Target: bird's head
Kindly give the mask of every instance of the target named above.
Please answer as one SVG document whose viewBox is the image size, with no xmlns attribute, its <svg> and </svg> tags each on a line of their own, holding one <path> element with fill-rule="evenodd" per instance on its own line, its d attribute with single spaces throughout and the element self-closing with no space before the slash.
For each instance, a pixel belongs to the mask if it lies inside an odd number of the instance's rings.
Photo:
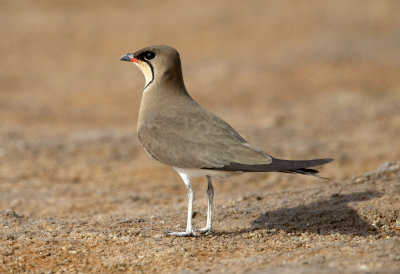
<svg viewBox="0 0 400 274">
<path fill-rule="evenodd" d="M 133 53 L 126 54 L 119 59 L 122 61 L 132 62 L 137 65 L 144 75 L 146 80 L 145 89 L 149 86 L 161 83 L 165 85 L 170 84 L 174 84 L 183 85 L 183 81 L 180 57 L 178 52 L 174 48 L 163 45 L 157 45 L 144 48 Z"/>
</svg>

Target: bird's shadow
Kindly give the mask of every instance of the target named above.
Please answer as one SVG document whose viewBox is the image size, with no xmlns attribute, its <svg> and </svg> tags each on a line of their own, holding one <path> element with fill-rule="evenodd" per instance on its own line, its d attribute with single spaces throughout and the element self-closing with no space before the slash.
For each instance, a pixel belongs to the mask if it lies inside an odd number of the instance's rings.
<svg viewBox="0 0 400 274">
<path fill-rule="evenodd" d="M 378 233 L 377 229 L 365 220 L 353 209 L 347 203 L 365 201 L 374 198 L 383 196 L 383 193 L 375 191 L 367 191 L 365 192 L 358 192 L 344 195 L 338 194 L 334 194 L 327 199 L 316 201 L 306 205 L 301 205 L 290 208 L 283 208 L 266 212 L 254 220 L 250 228 L 241 231 L 231 232 L 235 234 L 241 234 L 263 229 L 282 231 L 289 233 L 301 233 L 306 232 L 324 235 L 335 233 L 362 236 L 374 235 Z"/>
<path fill-rule="evenodd" d="M 351 202 L 359 202 L 382 196 L 383 193 L 375 191 L 368 191 L 364 192 L 358 192 L 345 195 L 337 194 L 332 195 L 329 199 L 320 200 L 306 205 L 301 205 L 290 208 L 283 208 L 264 213 L 252 222 L 252 230 L 265 229 L 271 229 L 282 230 L 288 232 L 307 232 L 320 234 L 324 235 L 334 233 L 364 236 L 373 235 L 377 233 L 376 228 L 367 222 L 352 208 L 347 204 Z"/>
</svg>

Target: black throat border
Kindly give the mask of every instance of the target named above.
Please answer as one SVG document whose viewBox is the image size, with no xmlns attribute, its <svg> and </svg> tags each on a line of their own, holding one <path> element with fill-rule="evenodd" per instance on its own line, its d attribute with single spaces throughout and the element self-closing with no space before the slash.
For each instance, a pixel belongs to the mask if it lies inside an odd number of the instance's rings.
<svg viewBox="0 0 400 274">
<path fill-rule="evenodd" d="M 144 89 L 146 89 L 154 80 L 154 68 L 150 62 L 146 60 L 143 61 L 146 62 L 149 66 L 151 70 L 152 78 L 150 82 L 145 85 Z"/>
</svg>

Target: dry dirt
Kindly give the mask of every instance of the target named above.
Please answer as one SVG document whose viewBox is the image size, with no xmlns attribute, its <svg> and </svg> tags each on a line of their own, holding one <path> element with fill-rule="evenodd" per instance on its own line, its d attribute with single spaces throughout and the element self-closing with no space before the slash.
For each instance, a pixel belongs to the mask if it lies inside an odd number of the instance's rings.
<svg viewBox="0 0 400 274">
<path fill-rule="evenodd" d="M 398 1 L 255 1 L 237 2 L 225 0 L 196 2 L 192 1 L 20 1 L 0 1 L 0 272 L 234 272 L 273 273 L 400 273 L 400 21 Z M 137 141 L 135 128 L 144 80 L 137 68 L 119 60 L 120 56 L 148 45 L 161 43 L 175 46 L 181 52 L 186 86 L 193 97 L 202 105 L 225 119 L 249 141 L 263 148 L 273 156 L 291 159 L 333 157 L 336 161 L 319 169 L 329 180 L 285 174 L 246 174 L 215 183 L 214 234 L 184 238 L 166 236 L 166 230 L 184 230 L 187 204 L 185 187 L 174 171 L 149 159 Z M 204 180 L 196 180 L 194 186 L 196 194 L 194 225 L 199 228 L 205 224 L 206 198 Z"/>
</svg>

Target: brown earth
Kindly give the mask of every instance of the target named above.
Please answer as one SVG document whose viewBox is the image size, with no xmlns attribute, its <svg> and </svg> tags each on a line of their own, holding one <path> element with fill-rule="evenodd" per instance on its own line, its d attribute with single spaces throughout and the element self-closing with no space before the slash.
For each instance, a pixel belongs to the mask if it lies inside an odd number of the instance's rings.
<svg viewBox="0 0 400 274">
<path fill-rule="evenodd" d="M 299 273 L 375 272 L 398 273 L 400 266 L 400 99 L 400 5 L 398 1 L 249 1 L 241 3 L 226 0 L 197 2 L 191 1 L 21 1 L 0 1 L 0 252 L 0 272 L 208 272 Z M 215 234 L 185 238 L 168 237 L 166 230 L 184 230 L 187 204 L 184 185 L 174 171 L 149 159 L 137 141 L 135 127 L 144 79 L 135 67 L 119 61 L 120 56 L 148 45 L 161 43 L 172 45 L 181 52 L 186 86 L 193 97 L 202 105 L 225 119 L 247 139 L 277 157 L 291 159 L 333 157 L 336 161 L 319 169 L 329 180 L 284 174 L 246 174 L 215 183 Z M 194 186 L 196 193 L 194 226 L 199 227 L 205 224 L 206 198 L 204 180 L 196 180 Z"/>
</svg>

